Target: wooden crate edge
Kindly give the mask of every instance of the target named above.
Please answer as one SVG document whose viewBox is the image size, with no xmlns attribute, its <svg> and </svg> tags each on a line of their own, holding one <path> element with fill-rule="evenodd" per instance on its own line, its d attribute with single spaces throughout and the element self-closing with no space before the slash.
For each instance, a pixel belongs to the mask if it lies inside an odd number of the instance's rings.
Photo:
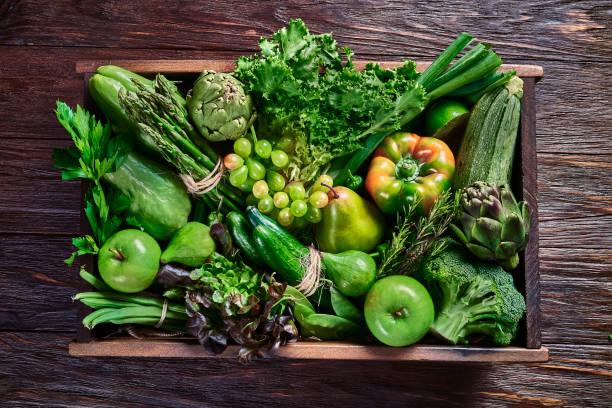
<svg viewBox="0 0 612 408">
<path fill-rule="evenodd" d="M 436 361 L 489 363 L 512 362 L 543 362 L 548 360 L 548 349 L 544 347 L 533 349 L 518 347 L 490 347 L 417 345 L 401 348 L 395 348 L 354 344 L 342 342 L 299 342 L 278 348 L 274 356 L 278 358 L 339 360 L 396 361 Z M 223 353 L 217 356 L 209 356 L 201 346 L 193 341 L 144 340 L 128 339 L 107 339 L 105 340 L 95 340 L 89 343 L 72 342 L 69 346 L 69 355 L 76 357 L 127 357 L 150 358 L 225 358 L 236 359 L 239 346 L 231 346 Z"/>
<path fill-rule="evenodd" d="M 170 73 L 196 73 L 206 69 L 222 72 L 234 71 L 236 61 L 227 59 L 195 60 L 129 60 L 119 59 L 117 60 L 109 59 L 107 60 L 91 60 L 77 61 L 75 67 L 77 73 L 94 73 L 98 67 L 111 64 L 120 66 L 126 69 L 144 74 L 161 72 Z M 538 65 L 526 64 L 503 64 L 500 68 L 501 72 L 516 70 L 518 76 L 540 78 L 543 76 L 543 67 Z M 356 61 L 355 65 L 357 69 L 363 69 L 367 63 L 372 62 L 378 63 L 385 68 L 395 67 L 403 64 L 403 61 Z M 417 61 L 417 70 L 422 72 L 429 66 L 431 62 L 423 61 Z"/>
</svg>

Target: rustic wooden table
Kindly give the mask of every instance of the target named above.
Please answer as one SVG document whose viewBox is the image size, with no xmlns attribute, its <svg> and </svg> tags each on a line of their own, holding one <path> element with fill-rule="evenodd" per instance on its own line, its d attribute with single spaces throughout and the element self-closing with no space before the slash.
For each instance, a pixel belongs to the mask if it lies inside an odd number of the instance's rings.
<svg viewBox="0 0 612 408">
<path fill-rule="evenodd" d="M 612 330 L 612 113 L 612 30 L 612 3 L 608 1 L 498 1 L 479 7 L 466 1 L 356 2 L 254 1 L 237 4 L 210 1 L 150 2 L 7 0 L 0 3 L 0 289 L 0 400 L 3 406 L 43 405 L 48 406 L 241 406 L 271 404 L 286 406 L 356 405 L 612 406 L 612 349 L 608 337 Z M 506 63 L 531 63 L 544 65 L 544 78 L 537 86 L 537 137 L 543 342 L 551 350 L 549 363 L 461 365 L 457 364 L 275 360 L 260 361 L 245 368 L 232 360 L 202 360 L 87 358 L 69 357 L 67 349 L 78 323 L 71 297 L 76 291 L 76 270 L 65 267 L 62 261 L 71 253 L 70 238 L 79 233 L 79 182 L 60 182 L 58 172 L 52 168 L 51 148 L 68 146 L 69 139 L 52 114 L 56 98 L 73 105 L 83 100 L 82 76 L 74 71 L 76 60 L 229 58 L 255 52 L 258 38 L 275 31 L 293 17 L 301 17 L 314 32 L 333 31 L 339 43 L 354 49 L 359 60 L 431 59 L 462 30 L 490 42 Z"/>
</svg>

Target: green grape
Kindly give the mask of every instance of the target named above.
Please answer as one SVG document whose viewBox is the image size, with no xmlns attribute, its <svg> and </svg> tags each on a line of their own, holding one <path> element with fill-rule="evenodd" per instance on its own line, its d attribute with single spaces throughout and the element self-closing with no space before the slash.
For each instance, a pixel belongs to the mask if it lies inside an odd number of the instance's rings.
<svg viewBox="0 0 612 408">
<path fill-rule="evenodd" d="M 281 209 L 274 207 L 272 211 L 271 212 L 267 214 L 267 216 L 274 220 L 276 220 Z"/>
<path fill-rule="evenodd" d="M 235 187 L 237 187 L 245 183 L 248 177 L 248 169 L 246 165 L 243 165 L 238 168 L 231 171 L 229 178 L 230 184 Z"/>
<path fill-rule="evenodd" d="M 263 159 L 268 159 L 270 156 L 272 150 L 272 146 L 270 142 L 267 140 L 263 139 L 256 142 L 254 149 L 256 155 Z"/>
<path fill-rule="evenodd" d="M 320 175 L 316 180 L 312 187 L 311 191 L 313 192 L 317 191 L 321 191 L 325 193 L 329 192 L 329 188 L 325 186 L 324 186 L 320 183 L 324 183 L 328 185 L 333 187 L 333 179 L 331 176 L 327 175 Z"/>
<path fill-rule="evenodd" d="M 292 136 L 284 135 L 276 142 L 275 147 L 276 150 L 281 150 L 288 153 L 288 152 L 292 151 L 295 145 L 295 140 Z"/>
<path fill-rule="evenodd" d="M 302 217 L 306 214 L 308 207 L 305 201 L 301 200 L 296 200 L 291 203 L 290 209 L 292 214 L 296 217 Z"/>
<path fill-rule="evenodd" d="M 282 209 L 288 206 L 290 201 L 288 194 L 284 192 L 276 192 L 273 197 L 275 207 Z"/>
<path fill-rule="evenodd" d="M 251 154 L 252 148 L 251 142 L 248 139 L 244 138 L 238 138 L 234 143 L 233 148 L 235 153 L 242 157 L 244 159 L 248 158 Z"/>
<path fill-rule="evenodd" d="M 280 150 L 273 150 L 271 153 L 270 157 L 272 162 L 274 166 L 280 169 L 284 168 L 285 167 L 289 164 L 289 157 L 284 151 Z"/>
<path fill-rule="evenodd" d="M 287 227 L 291 225 L 294 219 L 294 215 L 291 213 L 289 208 L 284 208 L 280 210 L 278 215 L 277 220 L 282 226 Z"/>
<path fill-rule="evenodd" d="M 294 231 L 298 231 L 309 225 L 310 225 L 310 223 L 306 218 L 305 216 L 301 217 L 298 217 L 294 218 L 294 220 L 291 226 L 291 227 Z"/>
<path fill-rule="evenodd" d="M 274 208 L 274 203 L 272 197 L 268 196 L 267 194 L 264 198 L 260 199 L 257 205 L 258 208 L 261 213 L 266 214 L 271 212 Z"/>
<path fill-rule="evenodd" d="M 311 194 L 309 198 L 309 202 L 312 206 L 317 208 L 321 208 L 325 207 L 328 203 L 329 202 L 328 195 L 325 193 L 321 191 L 316 191 Z"/>
<path fill-rule="evenodd" d="M 248 171 L 250 177 L 255 180 L 260 180 L 264 178 L 266 173 L 265 167 L 258 161 L 250 157 L 246 159 L 246 164 Z"/>
<path fill-rule="evenodd" d="M 252 189 L 256 181 L 249 177 L 245 182 L 238 186 L 236 187 L 239 189 L 244 192 L 252 192 Z"/>
<path fill-rule="evenodd" d="M 247 206 L 257 206 L 259 200 L 260 199 L 256 198 L 252 193 L 247 196 L 246 201 Z"/>
<path fill-rule="evenodd" d="M 312 206 L 308 206 L 308 209 L 306 214 L 304 218 L 309 222 L 314 224 L 320 222 L 322 219 L 322 213 L 321 209 Z"/>
<path fill-rule="evenodd" d="M 289 183 L 285 188 L 284 191 L 287 192 L 292 200 L 304 200 L 306 197 L 306 192 L 302 183 L 300 182 L 291 182 L 293 183 Z"/>
<path fill-rule="evenodd" d="M 256 198 L 261 199 L 262 199 L 268 195 L 268 185 L 265 180 L 260 180 L 256 182 L 255 182 L 252 189 L 252 193 Z"/>
<path fill-rule="evenodd" d="M 267 172 L 267 176 L 266 177 L 269 188 L 273 191 L 281 191 L 284 189 L 285 185 L 285 179 L 281 174 L 277 172 L 272 170 L 268 170 Z"/>
<path fill-rule="evenodd" d="M 240 156 L 234 153 L 229 153 L 231 154 L 226 155 L 223 161 L 225 167 L 230 170 L 233 170 L 240 167 L 244 164 L 244 159 Z"/>
</svg>

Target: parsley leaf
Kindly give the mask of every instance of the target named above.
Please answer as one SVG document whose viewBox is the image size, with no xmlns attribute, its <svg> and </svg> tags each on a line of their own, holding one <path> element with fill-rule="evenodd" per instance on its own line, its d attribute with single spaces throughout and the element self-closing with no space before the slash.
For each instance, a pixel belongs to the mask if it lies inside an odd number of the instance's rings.
<svg viewBox="0 0 612 408">
<path fill-rule="evenodd" d="M 77 248 L 77 251 L 73 252 L 71 256 L 67 259 L 63 261 L 70 266 L 72 265 L 76 258 L 78 256 L 89 253 L 93 254 L 97 254 L 99 252 L 99 248 L 96 243 L 93 237 L 87 234 L 86 236 L 74 238 L 72 240 L 73 246 Z"/>
<path fill-rule="evenodd" d="M 106 173 L 113 172 L 121 165 L 129 151 L 129 145 L 120 137 L 111 138 L 111 126 L 97 121 L 94 116 L 78 105 L 75 112 L 62 101 L 57 101 L 56 115 L 59 121 L 71 136 L 74 145 L 64 149 L 53 149 L 54 167 L 62 169 L 62 179 L 67 180 L 77 178 L 89 179 L 92 184 L 86 195 L 85 213 L 93 233 L 93 237 L 89 235 L 73 239 L 73 245 L 78 249 L 65 262 L 70 265 L 74 262 L 76 256 L 88 253 L 97 253 L 98 249 L 110 236 L 116 232 L 123 221 L 120 215 L 129 205 L 129 200 L 112 189 L 106 188 L 110 193 L 106 192 L 100 180 Z"/>
</svg>

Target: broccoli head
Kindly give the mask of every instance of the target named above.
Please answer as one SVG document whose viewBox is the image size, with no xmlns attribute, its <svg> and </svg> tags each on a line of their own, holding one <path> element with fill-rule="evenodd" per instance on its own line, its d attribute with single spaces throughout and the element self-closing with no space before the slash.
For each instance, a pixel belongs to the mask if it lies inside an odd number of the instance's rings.
<svg viewBox="0 0 612 408">
<path fill-rule="evenodd" d="M 484 335 L 498 345 L 508 345 L 516 335 L 518 324 L 526 309 L 524 298 L 514 285 L 512 276 L 501 267 L 495 264 L 478 260 L 455 241 L 449 240 L 447 248 L 439 255 L 425 262 L 414 275 L 427 287 L 434 301 L 436 312 L 435 319 L 430 329 L 432 333 L 453 344 L 462 343 L 467 345 L 469 335 Z"/>
</svg>

